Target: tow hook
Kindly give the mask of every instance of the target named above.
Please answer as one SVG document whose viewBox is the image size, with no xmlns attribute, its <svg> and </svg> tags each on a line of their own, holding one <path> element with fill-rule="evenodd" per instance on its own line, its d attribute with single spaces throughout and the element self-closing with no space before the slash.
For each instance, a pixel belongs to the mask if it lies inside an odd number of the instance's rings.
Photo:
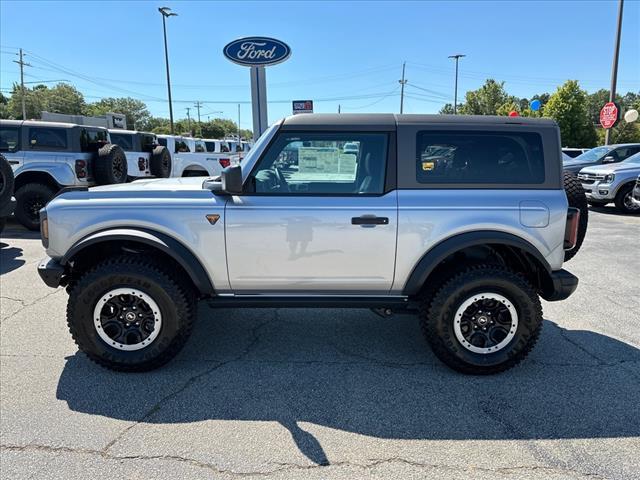
<svg viewBox="0 0 640 480">
<path fill-rule="evenodd" d="M 393 312 L 391 308 L 385 307 L 380 307 L 376 308 L 371 308 L 370 310 L 375 314 L 385 319 L 390 318 L 393 316 Z"/>
</svg>

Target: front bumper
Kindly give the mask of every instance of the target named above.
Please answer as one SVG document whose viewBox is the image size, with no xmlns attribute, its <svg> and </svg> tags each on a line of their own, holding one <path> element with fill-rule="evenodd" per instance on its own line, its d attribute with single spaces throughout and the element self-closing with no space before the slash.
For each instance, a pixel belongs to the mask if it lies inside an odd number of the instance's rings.
<svg viewBox="0 0 640 480">
<path fill-rule="evenodd" d="M 14 197 L 11 197 L 8 202 L 3 205 L 0 205 L 0 218 L 3 218 L 8 217 L 14 212 L 16 204 L 16 201 Z"/>
<path fill-rule="evenodd" d="M 585 192 L 587 199 L 602 201 L 608 200 L 613 201 L 615 197 L 615 188 L 613 184 L 608 184 L 597 182 L 593 182 L 595 183 L 589 184 L 582 183 L 582 186 Z"/>
<path fill-rule="evenodd" d="M 548 301 L 559 301 L 568 298 L 577 288 L 579 279 L 565 269 L 560 270 L 551 272 L 550 277 L 551 282 L 545 290 L 545 291 L 541 293 L 542 298 Z"/>
<path fill-rule="evenodd" d="M 57 261 L 46 256 L 38 265 L 38 273 L 46 285 L 52 288 L 56 288 L 65 284 L 64 278 L 65 268 Z"/>
</svg>

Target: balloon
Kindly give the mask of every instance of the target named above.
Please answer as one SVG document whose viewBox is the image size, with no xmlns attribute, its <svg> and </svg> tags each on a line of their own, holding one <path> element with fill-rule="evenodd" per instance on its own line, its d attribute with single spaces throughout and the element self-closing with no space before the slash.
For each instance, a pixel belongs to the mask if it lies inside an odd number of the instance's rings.
<svg viewBox="0 0 640 480">
<path fill-rule="evenodd" d="M 534 99 L 536 100 L 531 101 L 530 106 L 531 110 L 536 111 L 540 110 L 541 104 L 540 100 Z"/>
<path fill-rule="evenodd" d="M 633 109 L 629 110 L 625 113 L 624 118 L 625 122 L 630 123 L 634 122 L 634 121 L 638 120 L 639 114 L 637 110 Z"/>
<path fill-rule="evenodd" d="M 519 116 L 518 112 L 516 111 L 510 111 L 508 115 L 511 117 L 515 117 Z"/>
</svg>

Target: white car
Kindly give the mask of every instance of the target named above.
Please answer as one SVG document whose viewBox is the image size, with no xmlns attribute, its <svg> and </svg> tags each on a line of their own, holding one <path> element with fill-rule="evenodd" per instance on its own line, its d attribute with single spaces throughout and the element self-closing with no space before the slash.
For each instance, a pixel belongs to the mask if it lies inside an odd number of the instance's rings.
<svg viewBox="0 0 640 480">
<path fill-rule="evenodd" d="M 219 176 L 223 168 L 231 165 L 231 159 L 230 155 L 222 153 L 208 152 L 205 141 L 189 137 L 166 135 L 158 135 L 158 142 L 169 150 L 172 159 L 171 172 L 170 177 L 177 177 L 209 176 L 214 177 Z"/>
<path fill-rule="evenodd" d="M 148 177 L 157 177 L 161 178 L 170 176 L 171 159 L 166 147 L 159 145 L 156 136 L 152 133 L 142 132 L 131 130 L 111 129 L 109 130 L 111 142 L 118 145 L 124 150 L 127 160 L 127 170 L 129 179 L 134 179 Z"/>
</svg>

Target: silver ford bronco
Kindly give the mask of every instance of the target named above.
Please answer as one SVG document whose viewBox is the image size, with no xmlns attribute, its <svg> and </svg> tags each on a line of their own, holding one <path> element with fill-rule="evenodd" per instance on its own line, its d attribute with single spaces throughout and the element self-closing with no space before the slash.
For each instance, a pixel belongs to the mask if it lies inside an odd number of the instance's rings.
<svg viewBox="0 0 640 480">
<path fill-rule="evenodd" d="M 503 371 L 521 362 L 537 341 L 543 321 L 540 297 L 549 301 L 564 300 L 577 288 L 578 279 L 561 267 L 576 249 L 580 211 L 569 206 L 563 183 L 560 135 L 552 120 L 526 118 L 380 114 L 292 116 L 274 124 L 261 137 L 241 165 L 226 167 L 220 177 L 139 180 L 131 184 L 67 189 L 40 211 L 42 240 L 48 255 L 37 268 L 48 287 L 66 286 L 69 296 L 67 312 L 69 328 L 80 349 L 96 362 L 117 371 L 143 371 L 159 367 L 177 354 L 188 339 L 196 318 L 196 301 L 206 298 L 212 307 L 366 307 L 385 317 L 401 311 L 415 311 L 433 351 L 447 365 L 464 373 L 487 374 Z"/>
</svg>

